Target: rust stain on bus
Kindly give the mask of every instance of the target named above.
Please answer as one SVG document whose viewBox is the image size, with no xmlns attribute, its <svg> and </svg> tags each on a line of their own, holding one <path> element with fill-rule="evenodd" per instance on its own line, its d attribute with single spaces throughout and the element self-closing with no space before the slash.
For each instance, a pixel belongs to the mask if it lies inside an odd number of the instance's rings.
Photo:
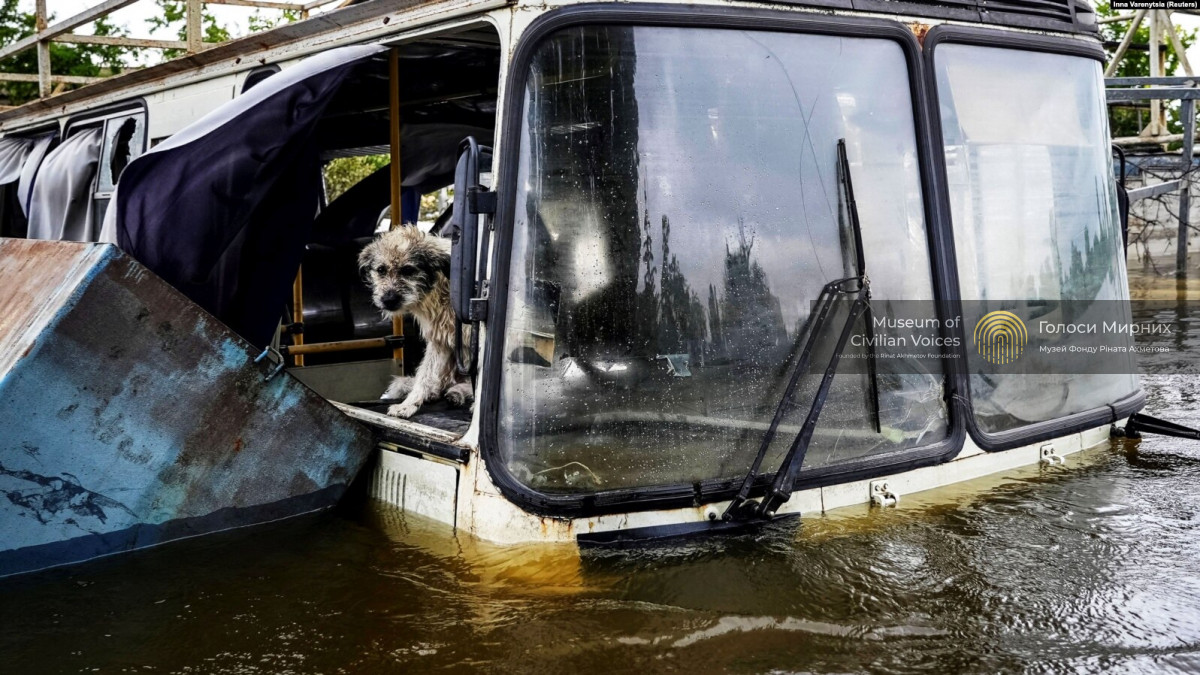
<svg viewBox="0 0 1200 675">
<path fill-rule="evenodd" d="M 917 21 L 908 22 L 908 27 L 917 39 L 919 44 L 923 46 L 926 35 L 932 26 L 929 24 L 922 23 Z"/>
</svg>

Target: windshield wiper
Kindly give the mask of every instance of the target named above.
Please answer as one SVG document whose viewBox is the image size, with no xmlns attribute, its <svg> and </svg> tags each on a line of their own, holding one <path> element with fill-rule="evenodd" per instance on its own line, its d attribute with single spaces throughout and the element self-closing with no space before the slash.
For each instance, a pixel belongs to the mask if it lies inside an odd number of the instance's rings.
<svg viewBox="0 0 1200 675">
<path fill-rule="evenodd" d="M 722 517 L 725 521 L 773 518 L 779 506 L 788 501 L 797 476 L 802 465 L 841 358 L 858 319 L 865 311 L 869 312 L 870 290 L 866 275 L 860 222 L 852 187 L 844 139 L 837 142 L 838 178 L 842 188 L 848 226 L 856 275 L 826 283 L 817 299 L 813 311 L 800 334 L 808 332 L 807 340 L 750 468 L 737 494 L 726 509 Z M 792 405 L 800 379 L 808 371 L 813 352 L 829 321 L 838 297 L 854 293 L 854 299 L 828 361 L 806 418 L 777 471 L 764 498 L 758 502 L 748 501 L 765 457 L 776 434 L 779 425 Z M 869 385 L 873 400 L 872 416 L 877 432 L 879 428 L 878 396 L 872 344 L 873 329 L 868 315 L 867 332 Z"/>
<path fill-rule="evenodd" d="M 864 277 L 851 277 L 826 284 L 817 300 L 817 307 L 807 341 L 749 471 L 744 478 L 740 489 L 723 514 L 723 520 L 739 520 L 757 517 L 771 518 L 778 506 L 789 499 L 797 470 L 802 464 L 839 363 L 855 324 L 866 308 L 869 298 L 869 286 Z M 831 313 L 838 295 L 853 293 L 855 297 L 828 362 L 804 423 L 791 445 L 777 472 L 766 497 L 760 502 L 748 502 L 762 463 L 776 434 L 779 425 L 792 405 L 800 379 L 808 369 L 816 343 L 831 319 Z"/>
</svg>

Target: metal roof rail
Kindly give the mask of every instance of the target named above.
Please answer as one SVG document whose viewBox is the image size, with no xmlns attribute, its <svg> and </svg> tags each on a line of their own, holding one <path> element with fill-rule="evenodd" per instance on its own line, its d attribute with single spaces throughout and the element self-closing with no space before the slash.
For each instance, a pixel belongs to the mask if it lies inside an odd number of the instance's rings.
<svg viewBox="0 0 1200 675">
<path fill-rule="evenodd" d="M 310 11 L 337 2 L 353 4 L 344 0 L 309 0 L 305 2 L 288 2 L 277 0 L 185 0 L 185 40 L 170 40 L 77 34 L 72 30 L 108 16 L 112 13 L 143 0 L 108 0 L 48 26 L 47 0 L 35 0 L 36 32 L 0 49 L 0 61 L 30 49 L 37 49 L 37 74 L 0 72 L 0 81 L 19 82 L 37 82 L 39 86 L 39 98 L 45 98 L 57 93 L 52 85 L 89 84 L 105 78 L 101 77 L 55 75 L 51 72 L 50 47 L 51 42 L 79 44 L 91 44 L 167 50 L 182 49 L 190 56 L 215 43 L 202 41 L 202 5 L 226 5 L 300 12 L 301 18 L 307 18 Z"/>
</svg>

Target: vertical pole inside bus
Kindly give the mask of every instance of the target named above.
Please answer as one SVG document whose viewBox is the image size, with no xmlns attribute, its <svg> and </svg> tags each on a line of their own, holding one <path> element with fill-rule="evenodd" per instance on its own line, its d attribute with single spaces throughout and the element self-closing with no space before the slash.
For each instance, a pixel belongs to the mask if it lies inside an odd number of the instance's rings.
<svg viewBox="0 0 1200 675">
<path fill-rule="evenodd" d="M 398 48 L 394 47 L 389 51 L 389 115 L 390 137 L 390 184 L 391 210 L 390 227 L 393 229 L 402 225 L 401 196 L 402 184 L 400 145 L 400 109 Z M 393 349 L 393 356 L 403 376 L 404 366 L 404 357 L 403 342 Z M 398 315 L 393 318 L 392 334 L 396 336 L 404 336 L 403 316 Z"/>
<path fill-rule="evenodd" d="M 293 325 L 292 340 L 294 346 L 302 346 L 304 342 L 303 332 L 295 329 L 302 326 L 304 321 L 303 310 L 303 292 L 302 267 L 297 270 L 293 286 L 293 313 L 292 317 Z M 303 353 L 294 355 L 294 363 L 296 367 L 303 367 L 305 362 Z"/>
</svg>

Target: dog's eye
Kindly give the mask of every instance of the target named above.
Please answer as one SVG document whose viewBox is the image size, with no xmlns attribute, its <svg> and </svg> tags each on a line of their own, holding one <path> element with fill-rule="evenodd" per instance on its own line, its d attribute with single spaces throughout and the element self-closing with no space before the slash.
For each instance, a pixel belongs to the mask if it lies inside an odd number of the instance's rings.
<svg viewBox="0 0 1200 675">
<path fill-rule="evenodd" d="M 374 268 L 375 273 L 381 276 L 385 275 L 387 271 L 386 265 L 379 265 Z"/>
<path fill-rule="evenodd" d="M 411 276 L 417 274 L 420 270 L 414 265 L 410 264 L 402 265 L 399 271 L 400 275 L 405 276 Z"/>
</svg>

